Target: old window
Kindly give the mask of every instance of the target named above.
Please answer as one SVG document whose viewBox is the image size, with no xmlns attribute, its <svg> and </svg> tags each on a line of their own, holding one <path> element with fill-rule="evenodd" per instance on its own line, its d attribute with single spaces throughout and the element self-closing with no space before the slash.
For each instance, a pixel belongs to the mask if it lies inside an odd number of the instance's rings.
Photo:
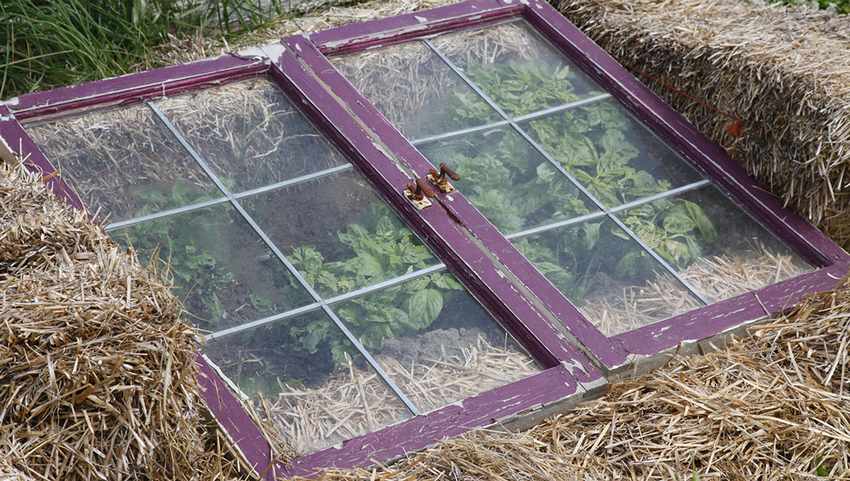
<svg viewBox="0 0 850 481">
<path fill-rule="evenodd" d="M 0 138 L 48 176 L 58 194 L 107 222 L 112 237 L 147 258 L 168 261 L 188 317 L 207 337 L 199 368 L 206 402 L 250 463 L 268 478 L 387 460 L 472 428 L 528 416 L 599 393 L 607 375 L 684 343 L 695 343 L 786 308 L 808 292 L 829 286 L 847 271 L 848 255 L 758 187 L 744 171 L 542 0 L 472 0 L 438 9 L 289 38 L 245 56 L 229 56 L 25 96 L 0 107 Z M 268 399 L 274 419 L 300 456 L 290 464 L 278 466 L 269 454 L 269 443 L 239 403 Z"/>
</svg>

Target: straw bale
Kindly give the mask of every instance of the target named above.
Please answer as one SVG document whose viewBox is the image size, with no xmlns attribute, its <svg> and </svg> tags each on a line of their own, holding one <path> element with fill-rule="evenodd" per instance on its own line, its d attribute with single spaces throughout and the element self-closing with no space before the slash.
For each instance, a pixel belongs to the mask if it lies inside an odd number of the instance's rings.
<svg viewBox="0 0 850 481">
<path fill-rule="evenodd" d="M 91 249 L 95 244 L 104 242 L 106 235 L 99 229 L 85 221 L 85 214 L 75 210 L 66 203 L 56 198 L 41 186 L 41 176 L 21 168 L 7 167 L 0 167 L 0 272 L 7 270 L 13 264 L 36 263 L 50 261 L 45 256 L 46 252 L 54 251 L 63 247 L 71 253 L 78 248 Z"/>
<path fill-rule="evenodd" d="M 727 148 L 757 178 L 796 211 L 824 228 L 844 245 L 850 244 L 850 176 L 845 172 L 850 164 L 850 17 L 801 7 L 788 7 L 736 0 L 562 0 L 555 2 L 562 13 L 717 142 Z M 743 135 L 735 138 L 729 131 L 734 118 L 742 121 Z"/>
<path fill-rule="evenodd" d="M 7 458 L 2 458 L 4 459 L 0 459 L 0 481 L 32 481 L 32 478 L 24 474 L 16 468 L 9 462 Z"/>
<path fill-rule="evenodd" d="M 0 165 L 3 238 L 3 269 L 0 274 L 0 449 L 11 454 L 5 460 L 32 480 L 176 480 L 207 479 L 236 473 L 227 448 L 215 431 L 210 429 L 196 385 L 194 361 L 198 343 L 194 330 L 180 320 L 181 307 L 158 271 L 145 267 L 105 237 L 101 230 L 48 194 L 40 178 L 23 172 L 23 166 Z"/>
</svg>

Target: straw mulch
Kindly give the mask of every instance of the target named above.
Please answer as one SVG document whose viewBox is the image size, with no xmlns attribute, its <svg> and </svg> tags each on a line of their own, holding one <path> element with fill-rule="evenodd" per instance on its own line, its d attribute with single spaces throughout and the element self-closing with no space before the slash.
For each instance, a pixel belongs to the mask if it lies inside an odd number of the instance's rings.
<svg viewBox="0 0 850 481">
<path fill-rule="evenodd" d="M 448 441 L 382 469 L 330 472 L 323 475 L 322 480 L 564 480 L 574 481 L 620 479 L 663 480 L 743 480 L 815 479 L 817 474 L 833 479 L 850 479 L 850 282 L 846 282 L 839 290 L 810 298 L 791 314 L 754 329 L 751 337 L 733 342 L 729 350 L 671 361 L 667 366 L 648 375 L 615 385 L 603 399 L 581 405 L 573 412 L 549 420 L 525 433 L 479 432 Z"/>
<path fill-rule="evenodd" d="M 680 276 L 710 301 L 715 302 L 764 287 L 803 274 L 811 269 L 799 259 L 786 254 L 773 253 L 766 246 L 759 246 L 748 255 L 722 255 L 699 258 L 680 272 Z M 580 307 L 583 311 L 606 336 L 611 336 L 654 323 L 699 307 L 698 301 L 692 297 L 682 295 L 683 287 L 679 281 L 665 273 L 641 286 L 628 286 L 617 292 L 603 292 L 588 298 Z"/>
<path fill-rule="evenodd" d="M 27 173 L 22 167 L 0 164 L 0 259 L 0 413 L 0 447 L 10 473 L 16 470 L 34 480 L 175 480 L 220 479 L 237 474 L 225 446 L 205 420 L 202 401 L 197 394 L 194 359 L 198 341 L 193 329 L 179 320 L 180 306 L 159 273 L 145 268 L 111 242 L 99 228 L 47 192 L 40 176 Z"/>
<path fill-rule="evenodd" d="M 850 18 L 812 9 L 780 6 L 737 0 L 559 0 L 558 9 L 716 141 L 729 149 L 733 157 L 745 163 L 749 171 L 796 211 L 820 225 L 838 241 L 850 246 L 850 177 L 846 171 L 850 162 Z M 735 137 L 735 119 L 741 120 L 742 136 Z"/>
<path fill-rule="evenodd" d="M 297 453 L 306 454 L 401 421 L 409 417 L 407 410 L 371 369 L 365 369 L 349 363 L 346 369 L 339 371 L 320 386 L 311 388 L 283 385 L 280 393 L 271 405 L 267 404 L 264 413 L 292 445 Z M 463 342 L 464 336 L 456 330 L 450 330 L 456 337 L 454 343 L 440 345 L 436 354 L 401 359 L 397 356 L 379 355 L 377 359 L 387 373 L 421 411 L 429 411 L 537 373 L 539 369 L 527 354 L 511 346 L 495 345 L 480 335 L 475 342 Z M 426 340 L 413 340 L 422 343 Z"/>
</svg>

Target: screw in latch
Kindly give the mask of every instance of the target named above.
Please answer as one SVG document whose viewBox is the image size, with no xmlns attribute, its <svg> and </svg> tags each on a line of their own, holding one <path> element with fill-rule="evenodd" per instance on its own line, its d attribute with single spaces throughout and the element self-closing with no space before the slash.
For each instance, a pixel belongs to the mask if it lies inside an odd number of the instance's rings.
<svg viewBox="0 0 850 481">
<path fill-rule="evenodd" d="M 436 196 L 436 195 L 427 184 L 421 178 L 417 178 L 414 182 L 410 182 L 407 186 L 404 192 L 405 195 L 417 209 L 421 210 L 432 205 L 431 201 L 428 199 Z"/>
<path fill-rule="evenodd" d="M 435 169 L 431 169 L 427 177 L 429 181 L 435 185 L 444 193 L 452 193 L 455 189 L 448 179 L 459 181 L 461 176 L 451 169 L 444 163 L 440 163 L 439 166 L 440 169 L 438 173 Z"/>
</svg>

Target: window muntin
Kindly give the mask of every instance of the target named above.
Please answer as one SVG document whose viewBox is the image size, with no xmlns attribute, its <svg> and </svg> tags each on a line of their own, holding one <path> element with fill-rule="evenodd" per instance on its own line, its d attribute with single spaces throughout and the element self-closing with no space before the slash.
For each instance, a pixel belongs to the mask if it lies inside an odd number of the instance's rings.
<svg viewBox="0 0 850 481">
<path fill-rule="evenodd" d="M 429 250 L 401 221 L 393 211 L 372 190 L 365 178 L 352 170 L 323 176 L 319 178 L 257 194 L 243 199 L 242 205 L 321 296 L 329 298 L 392 279 L 439 263 Z"/>
<path fill-rule="evenodd" d="M 492 109 L 469 88 L 458 75 L 454 72 L 427 46 L 420 42 L 412 42 L 374 50 L 369 50 L 348 56 L 333 59 L 336 66 L 355 82 L 357 88 L 375 103 L 384 114 L 400 131 L 410 138 L 417 139 L 499 121 L 498 113 Z M 455 115 L 451 103 L 462 99 L 470 113 L 462 118 Z"/>
<path fill-rule="evenodd" d="M 615 216 L 632 229 L 640 239 L 667 260 L 681 278 L 687 282 L 708 302 L 713 303 L 792 278 L 811 271 L 810 266 L 714 186 L 705 186 L 617 212 Z"/>
<path fill-rule="evenodd" d="M 307 119 L 275 85 L 262 77 L 210 89 L 206 89 L 156 101 L 157 107 L 169 118 L 180 133 L 193 147 L 230 191 L 239 192 L 284 182 L 345 164 L 345 160 L 324 138 Z"/>
<path fill-rule="evenodd" d="M 312 298 L 233 206 L 227 202 L 216 205 L 160 217 L 111 230 L 110 235 L 125 246 L 132 246 L 147 262 L 153 256 L 169 264 L 169 271 L 173 277 L 177 295 L 183 300 L 187 319 L 203 331 L 214 332 L 309 304 Z"/>
<path fill-rule="evenodd" d="M 719 301 L 717 285 L 739 284 L 722 298 L 767 286 L 812 270 L 804 261 L 719 192 L 690 165 L 629 114 L 627 110 L 546 41 L 523 19 L 493 25 L 442 34 L 437 37 L 330 59 L 345 76 L 383 112 L 403 110 L 415 118 L 415 108 L 406 98 L 383 94 L 382 86 L 406 83 L 409 71 L 385 68 L 385 57 L 394 63 L 395 51 L 413 44 L 425 47 L 470 87 L 440 97 L 444 105 L 422 107 L 463 121 L 464 129 L 435 131 L 424 137 L 406 136 L 434 165 L 445 161 L 463 175 L 455 186 L 606 336 L 618 335 Z M 751 266 L 756 259 L 767 262 L 777 275 L 741 280 L 742 273 L 709 265 L 749 262 Z M 729 246 L 737 255 L 726 255 L 717 228 L 748 232 Z M 496 110 L 501 120 L 485 124 L 474 120 Z M 730 215 L 742 223 L 729 222 Z"/>
<path fill-rule="evenodd" d="M 201 202 L 144 206 L 144 215 L 109 224 L 108 229 L 116 240 L 137 250 L 145 260 L 155 256 L 171 265 L 178 293 L 184 298 L 189 319 L 208 334 L 207 356 L 252 400 L 265 395 L 280 426 L 302 455 L 460 401 L 541 371 L 539 366 L 380 199 L 371 186 L 268 80 L 253 78 L 129 107 L 150 113 L 155 131 L 183 151 L 219 193 Z M 157 142 L 149 141 L 150 165 L 157 167 Z M 122 137 L 106 138 L 108 152 L 121 148 Z M 257 139 L 262 149 L 233 135 L 230 130 Z M 98 163 L 101 150 L 91 150 L 84 158 Z M 291 130 L 276 124 L 283 120 L 303 124 Z M 102 170 L 97 175 L 123 177 L 122 171 Z M 95 182 L 84 169 L 80 182 Z"/>
<path fill-rule="evenodd" d="M 83 115 L 74 114 L 47 121 L 28 124 L 27 131 L 47 156 L 52 159 L 64 178 L 80 196 L 86 199 L 89 210 L 112 222 L 118 222 L 164 210 L 176 208 L 217 197 L 219 193 L 213 184 L 182 147 L 156 119 L 154 113 L 144 106 L 130 106 L 89 112 Z"/>
<path fill-rule="evenodd" d="M 458 69 L 489 97 L 495 101 L 499 108 L 512 118 L 538 113 L 552 108 L 557 109 L 574 102 L 596 97 L 605 92 L 522 19 L 480 28 L 447 33 L 429 41 L 437 52 Z"/>
<path fill-rule="evenodd" d="M 352 343 L 343 336 L 322 339 L 308 350 L 292 336 L 292 332 L 302 332 L 305 337 L 320 332 L 326 333 L 339 332 L 331 319 L 321 309 L 208 340 L 204 352 L 242 392 L 254 399 L 262 395 L 266 402 L 266 410 L 282 434 L 300 456 L 336 445 L 348 439 L 409 419 L 412 414 L 368 364 Z"/>
</svg>

